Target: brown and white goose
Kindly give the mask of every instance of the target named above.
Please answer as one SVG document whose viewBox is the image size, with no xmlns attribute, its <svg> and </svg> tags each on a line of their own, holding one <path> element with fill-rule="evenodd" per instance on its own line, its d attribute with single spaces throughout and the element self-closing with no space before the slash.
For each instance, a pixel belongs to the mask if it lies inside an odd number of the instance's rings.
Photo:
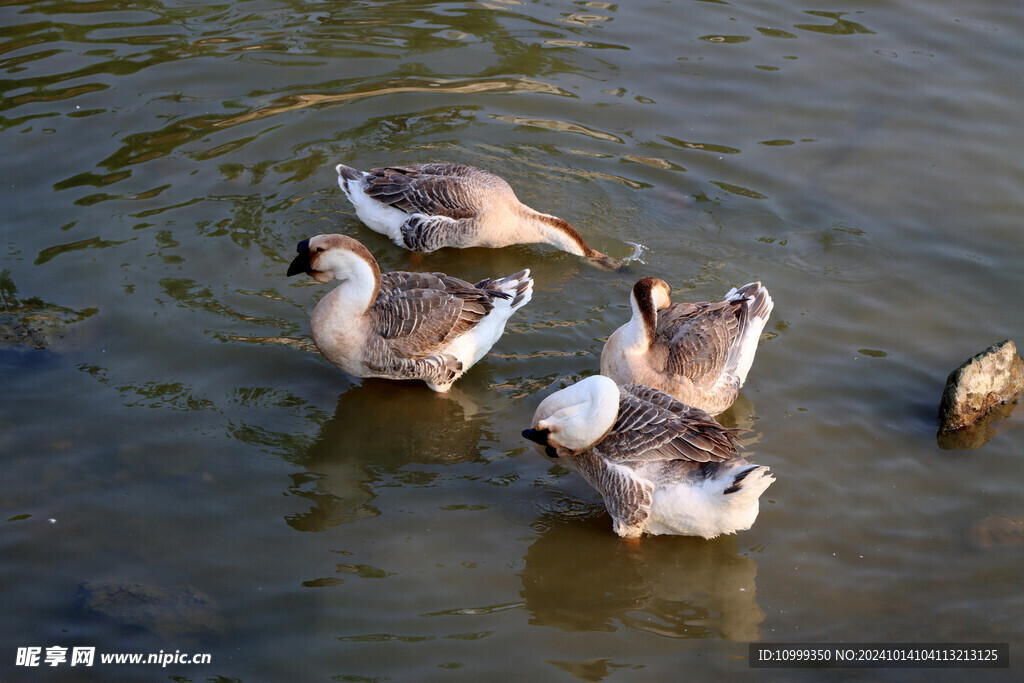
<svg viewBox="0 0 1024 683">
<path fill-rule="evenodd" d="M 655 389 L 636 384 L 621 386 L 603 375 L 594 375 L 550 395 L 537 406 L 530 429 L 524 430 L 523 436 L 537 444 L 538 451 L 579 474 L 600 493 L 613 522 L 613 530 L 622 537 L 637 538 L 643 533 L 699 536 L 709 538 L 751 528 L 759 512 L 759 497 L 774 480 L 768 467 L 751 464 L 736 453 L 736 430 L 725 429 L 704 411 L 686 405 Z"/>
<path fill-rule="evenodd" d="M 312 314 L 311 331 L 315 345 L 326 358 L 352 376 L 425 381 L 432 390 L 445 393 L 453 382 L 484 356 L 502 334 L 508 318 L 531 299 L 533 281 L 527 269 L 501 279 L 487 279 L 474 284 L 439 273 L 391 272 L 382 274 L 372 254 L 357 240 L 338 234 L 318 235 L 298 243 L 298 254 L 287 269 L 288 276 L 305 272 L 323 284 L 337 279 L 341 283 L 318 303 Z"/>
<path fill-rule="evenodd" d="M 623 261 L 608 256 L 590 247 L 575 228 L 562 219 L 536 211 L 520 202 L 509 184 L 494 174 L 472 166 L 444 163 L 430 163 L 378 168 L 363 172 L 341 164 L 336 165 L 339 186 L 353 205 L 360 220 L 373 230 L 389 237 L 399 246 L 415 251 L 430 252 L 443 247 L 501 247 L 522 243 L 548 243 L 563 251 L 591 259 L 598 265 L 611 269 L 619 268 Z"/>
<path fill-rule="evenodd" d="M 731 289 L 720 302 L 671 303 L 669 284 L 658 278 L 645 277 L 635 283 L 630 296 L 632 318 L 610 336 L 603 349 L 601 359 L 601 373 L 621 384 L 640 383 L 666 392 L 685 404 L 702 409 L 714 415 L 726 410 L 735 400 L 753 362 L 760 335 L 775 304 L 759 281 Z"/>
</svg>

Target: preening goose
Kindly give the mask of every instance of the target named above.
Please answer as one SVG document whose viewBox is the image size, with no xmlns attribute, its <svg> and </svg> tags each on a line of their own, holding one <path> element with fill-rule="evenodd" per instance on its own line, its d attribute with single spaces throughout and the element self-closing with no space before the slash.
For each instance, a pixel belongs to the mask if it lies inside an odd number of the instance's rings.
<svg viewBox="0 0 1024 683">
<path fill-rule="evenodd" d="M 596 375 L 549 395 L 537 406 L 531 427 L 522 434 L 536 444 L 539 452 L 581 475 L 602 495 L 616 533 L 625 538 L 637 538 L 643 533 L 689 535 L 710 538 L 751 528 L 759 512 L 759 497 L 774 480 L 767 466 L 753 465 L 737 454 L 735 430 L 725 429 L 706 412 L 687 406 L 658 390 L 635 384 L 620 387 L 606 376 Z"/>
<path fill-rule="evenodd" d="M 658 278 L 645 277 L 634 284 L 630 299 L 633 314 L 630 321 L 615 331 L 605 344 L 601 358 L 601 373 L 621 384 L 638 383 L 664 391 L 687 405 L 702 409 L 714 415 L 726 410 L 735 400 L 753 362 L 759 338 L 773 308 L 773 301 L 759 281 L 731 289 L 720 302 L 672 303 L 668 283 Z"/>
<path fill-rule="evenodd" d="M 318 235 L 298 243 L 297 254 L 286 274 L 307 273 L 322 284 L 337 279 L 341 283 L 318 303 L 312 314 L 311 330 L 314 343 L 324 356 L 347 373 L 359 377 L 424 380 L 433 391 L 444 392 L 491 348 L 501 335 L 508 317 L 531 299 L 533 281 L 527 269 L 501 279 L 489 279 L 473 284 L 439 273 L 393 272 L 382 274 L 375 259 L 363 245 L 352 238 L 337 234 Z"/>
<path fill-rule="evenodd" d="M 336 165 L 339 186 L 353 205 L 360 220 L 373 230 L 389 237 L 399 246 L 415 251 L 430 252 L 443 247 L 501 247 L 522 243 L 548 243 L 564 251 L 591 259 L 598 265 L 611 269 L 619 268 L 623 261 L 608 256 L 590 247 L 575 228 L 560 218 L 538 212 L 520 202 L 509 184 L 500 177 L 475 167 L 459 164 L 432 163 L 376 168 L 363 172 L 341 164 Z"/>
</svg>

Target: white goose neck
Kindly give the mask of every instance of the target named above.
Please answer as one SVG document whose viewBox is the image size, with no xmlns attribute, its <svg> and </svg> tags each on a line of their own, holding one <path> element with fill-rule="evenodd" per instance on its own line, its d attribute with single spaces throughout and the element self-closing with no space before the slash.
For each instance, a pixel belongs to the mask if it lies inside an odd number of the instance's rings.
<svg viewBox="0 0 1024 683">
<path fill-rule="evenodd" d="M 632 314 L 630 319 L 623 328 L 621 339 L 624 351 L 628 353 L 640 354 L 648 351 L 653 341 L 657 323 L 657 313 L 650 299 L 642 302 L 637 300 L 636 291 L 630 293 L 630 301 Z"/>
<path fill-rule="evenodd" d="M 375 263 L 368 262 L 364 257 L 349 251 L 341 250 L 332 250 L 323 254 L 319 269 L 332 273 L 339 284 L 330 294 L 336 314 L 345 314 L 353 316 L 360 316 L 365 314 L 376 298 L 380 287 L 380 272 Z"/>
</svg>

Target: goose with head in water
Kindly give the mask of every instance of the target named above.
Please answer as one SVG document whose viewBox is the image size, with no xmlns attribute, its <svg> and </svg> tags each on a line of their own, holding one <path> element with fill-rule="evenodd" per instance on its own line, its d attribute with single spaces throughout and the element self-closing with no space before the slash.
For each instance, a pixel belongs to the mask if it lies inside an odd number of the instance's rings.
<svg viewBox="0 0 1024 683">
<path fill-rule="evenodd" d="M 429 163 L 376 168 L 363 172 L 339 163 L 336 167 L 339 186 L 353 205 L 360 220 L 373 230 L 391 238 L 399 247 L 427 253 L 444 247 L 501 247 L 523 243 L 547 243 L 561 250 L 590 259 L 597 265 L 611 269 L 619 268 L 623 263 L 590 247 L 575 228 L 563 219 L 536 211 L 520 202 L 510 185 L 500 177 L 476 167 L 447 163 Z"/>
</svg>

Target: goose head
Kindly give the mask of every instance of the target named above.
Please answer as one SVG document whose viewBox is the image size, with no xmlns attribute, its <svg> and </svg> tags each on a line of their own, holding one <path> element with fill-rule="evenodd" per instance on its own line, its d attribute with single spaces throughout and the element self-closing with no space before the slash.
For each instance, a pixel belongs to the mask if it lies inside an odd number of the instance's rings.
<svg viewBox="0 0 1024 683">
<path fill-rule="evenodd" d="M 614 381 L 602 375 L 596 375 L 584 379 L 545 398 L 536 409 L 531 428 L 523 431 L 523 436 L 537 445 L 539 451 L 550 457 L 579 454 L 588 450 L 603 439 L 613 426 L 618 415 L 619 399 L 619 389 Z"/>
<path fill-rule="evenodd" d="M 359 278 L 368 278 L 372 281 L 379 281 L 380 271 L 375 259 L 366 247 L 353 238 L 338 234 L 326 234 L 315 236 L 297 243 L 298 254 L 289 266 L 287 273 L 288 277 L 304 272 L 323 284 L 337 279 L 343 281 Z"/>
</svg>

